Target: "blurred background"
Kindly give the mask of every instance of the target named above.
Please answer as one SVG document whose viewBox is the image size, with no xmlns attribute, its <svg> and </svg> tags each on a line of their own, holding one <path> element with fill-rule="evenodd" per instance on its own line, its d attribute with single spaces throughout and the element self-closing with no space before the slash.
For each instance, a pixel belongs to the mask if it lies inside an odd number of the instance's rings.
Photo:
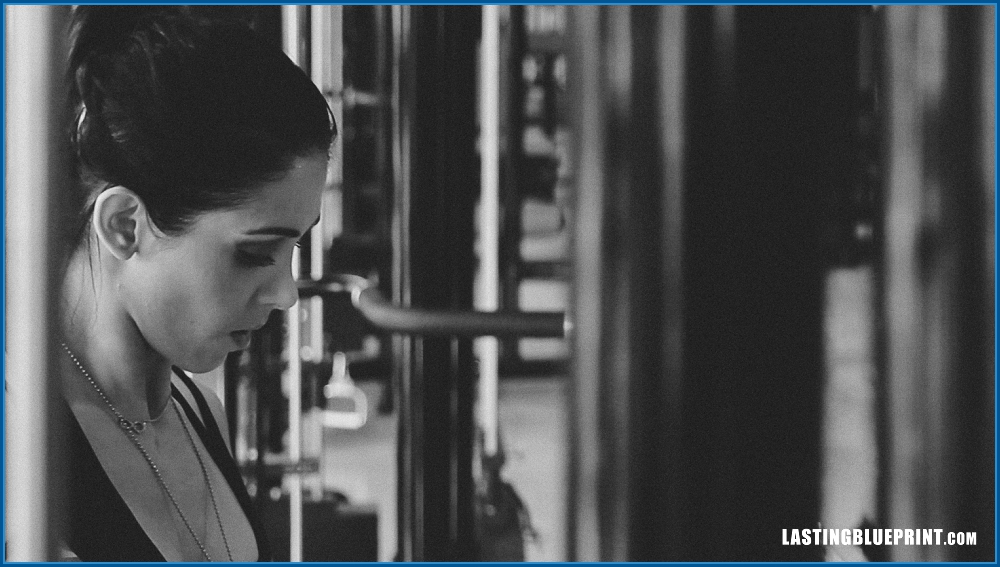
<svg viewBox="0 0 1000 567">
<path fill-rule="evenodd" d="M 247 20 L 307 70 L 326 95 L 340 126 L 320 223 L 299 253 L 300 303 L 258 332 L 251 346 L 202 379 L 215 386 L 229 413 L 234 452 L 274 541 L 278 560 L 331 561 L 994 561 L 995 542 L 995 6 L 258 6 L 199 7 Z M 6 375 L 26 399 L 6 412 L 6 515 L 10 559 L 46 560 L 59 523 L 58 427 L 46 419 L 52 388 L 33 377 L 46 375 L 52 285 L 48 257 L 54 188 L 65 182 L 61 70 L 69 6 L 6 6 Z M 781 530 L 818 528 L 935 528 L 978 535 L 974 546 L 783 546 Z"/>
</svg>

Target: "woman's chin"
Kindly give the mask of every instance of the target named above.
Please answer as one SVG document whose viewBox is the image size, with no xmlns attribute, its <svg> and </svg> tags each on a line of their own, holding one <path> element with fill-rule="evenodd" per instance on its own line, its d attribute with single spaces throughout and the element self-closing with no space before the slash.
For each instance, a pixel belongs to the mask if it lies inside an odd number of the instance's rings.
<svg viewBox="0 0 1000 567">
<path fill-rule="evenodd" d="M 210 372 L 222 365 L 226 358 L 229 352 L 221 352 L 199 357 L 195 360 L 187 361 L 187 364 L 176 364 L 189 373 L 201 374 Z"/>
</svg>

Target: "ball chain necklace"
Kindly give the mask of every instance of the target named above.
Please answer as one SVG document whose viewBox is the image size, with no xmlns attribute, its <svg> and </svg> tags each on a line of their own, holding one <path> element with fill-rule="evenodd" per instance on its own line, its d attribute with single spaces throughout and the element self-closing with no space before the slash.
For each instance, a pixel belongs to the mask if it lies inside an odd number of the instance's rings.
<svg viewBox="0 0 1000 567">
<path fill-rule="evenodd" d="M 141 442 L 138 434 L 142 432 L 147 424 L 157 421 L 153 420 L 130 421 L 120 413 L 100 387 L 83 366 L 76 356 L 65 343 L 61 343 L 62 347 L 86 379 L 99 395 L 114 415 L 118 424 L 140 452 L 151 469 L 157 481 L 170 500 L 188 531 L 195 541 L 206 560 L 213 561 L 206 547 L 198 536 L 180 507 L 177 501 L 162 475 L 159 468 Z M 229 561 L 233 562 L 233 558 L 227 536 L 222 522 L 213 487 L 206 466 L 194 440 L 189 427 L 181 415 L 175 400 L 171 399 L 173 408 L 193 449 L 207 485 L 216 520 L 224 543 Z"/>
</svg>

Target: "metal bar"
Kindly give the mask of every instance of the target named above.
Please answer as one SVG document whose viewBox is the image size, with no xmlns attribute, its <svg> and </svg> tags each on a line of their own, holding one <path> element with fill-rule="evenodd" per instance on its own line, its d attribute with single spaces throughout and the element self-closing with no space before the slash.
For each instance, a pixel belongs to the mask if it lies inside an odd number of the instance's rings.
<svg viewBox="0 0 1000 567">
<path fill-rule="evenodd" d="M 572 64 L 579 71 L 570 76 L 569 92 L 573 93 L 573 125 L 578 137 L 575 162 L 579 164 L 574 202 L 573 318 L 577 325 L 571 335 L 574 379 L 570 383 L 571 393 L 569 434 L 567 536 L 567 560 L 593 562 L 602 559 L 599 538 L 598 484 L 601 436 L 598 414 L 600 387 L 602 308 L 604 295 L 601 268 L 604 262 L 602 242 L 604 230 L 605 156 L 603 88 L 601 45 L 593 39 L 600 37 L 601 8 L 596 6 L 580 6 L 571 9 L 570 43 Z"/>
<path fill-rule="evenodd" d="M 67 7 L 37 6 L 6 6 L 5 11 L 6 50 L 7 56 L 5 106 L 7 121 L 6 139 L 6 236 L 5 265 L 6 284 L 5 383 L 5 523 L 6 561 L 49 561 L 57 559 L 59 484 L 58 413 L 51 410 L 60 380 L 45 378 L 58 375 L 50 364 L 57 300 L 53 302 L 59 254 L 53 228 L 58 206 L 57 191 L 67 171 L 57 138 L 64 133 L 61 71 L 65 65 L 65 24 L 69 12 Z"/>
<path fill-rule="evenodd" d="M 895 432 L 886 447 L 885 496 L 889 504 L 886 521 L 914 524 L 923 520 L 919 512 L 922 501 L 918 480 L 925 469 L 921 433 L 925 416 L 919 401 L 923 388 L 922 356 L 913 355 L 922 352 L 919 316 L 921 311 L 919 253 L 917 249 L 923 199 L 924 162 L 922 152 L 924 143 L 920 93 L 932 90 L 920 85 L 924 67 L 938 69 L 942 61 L 921 63 L 920 56 L 926 58 L 937 53 L 939 49 L 924 51 L 917 48 L 924 43 L 917 31 L 930 28 L 930 22 L 940 22 L 940 7 L 884 7 L 886 93 L 886 166 L 884 275 L 885 327 L 889 346 L 885 361 L 886 401 L 889 431 Z M 919 548 L 906 548 L 891 552 L 892 559 L 899 561 L 929 560 Z"/>
<path fill-rule="evenodd" d="M 301 407 L 302 373 L 300 353 L 301 347 L 301 336 L 300 303 L 296 302 L 287 312 L 289 381 L 289 434 L 288 457 L 294 463 L 301 459 L 302 442 L 301 435 Z M 286 54 L 298 65 L 305 67 L 307 54 L 303 48 L 303 27 L 305 23 L 307 6 L 282 6 L 283 44 Z M 289 550 L 291 562 L 302 562 L 302 525 L 303 521 L 302 498 L 302 479 L 300 474 L 292 474 L 288 476 L 289 496 L 290 532 Z M 292 274 L 298 279 L 301 269 L 300 252 L 297 247 L 293 253 L 292 266 Z"/>
<path fill-rule="evenodd" d="M 401 307 L 389 302 L 372 283 L 358 276 L 342 275 L 319 282 L 299 281 L 299 297 L 311 297 L 350 292 L 354 305 L 369 322 L 383 330 L 403 334 L 431 336 L 500 336 L 523 337 L 562 337 L 566 335 L 568 323 L 563 312 L 521 312 L 517 313 L 439 310 Z"/>
<path fill-rule="evenodd" d="M 479 208 L 479 270 L 475 300 L 476 310 L 495 311 L 499 308 L 500 278 L 499 255 L 500 223 L 500 7 L 493 5 L 483 6 L 480 73 L 480 122 L 481 188 Z M 479 361 L 479 389 L 478 393 L 480 417 L 479 421 L 483 431 L 483 450 L 486 456 L 497 455 L 499 440 L 498 390 L 499 386 L 499 340 L 492 335 L 476 339 L 474 345 Z"/>
<path fill-rule="evenodd" d="M 334 39 L 340 46 L 340 27 L 334 34 L 334 9 L 339 13 L 342 7 L 326 6 L 309 6 L 311 27 L 310 42 L 311 53 L 310 62 L 312 79 L 330 103 L 333 94 L 341 91 L 338 87 L 342 76 L 340 62 L 334 55 Z M 325 226 L 332 221 L 324 213 L 326 207 L 321 207 L 321 218 L 317 226 L 310 230 L 310 279 L 321 280 L 324 274 L 325 244 L 324 239 Z M 323 298 L 314 296 L 309 302 L 309 342 L 311 361 L 318 363 L 323 361 Z M 333 156 L 330 163 L 323 198 L 328 199 L 327 195 L 331 190 L 330 184 L 334 163 L 338 162 L 337 156 Z"/>
<path fill-rule="evenodd" d="M 663 185 L 661 251 L 663 283 L 663 394 L 662 398 L 664 470 L 660 473 L 665 485 L 664 499 L 672 505 L 684 499 L 684 490 L 680 485 L 683 467 L 674 456 L 680 455 L 682 445 L 681 434 L 684 397 L 684 273 L 684 236 L 683 232 L 685 207 L 684 190 L 686 182 L 684 172 L 687 161 L 685 141 L 687 122 L 684 112 L 688 78 L 684 63 L 687 59 L 687 6 L 663 6 L 658 11 L 659 26 L 657 45 L 658 70 L 655 74 L 659 84 L 659 129 L 661 133 L 661 161 L 663 168 Z M 672 560 L 680 556 L 681 543 L 675 535 L 681 532 L 683 514 L 665 514 L 661 528 L 664 534 L 661 560 Z"/>
<path fill-rule="evenodd" d="M 412 306 L 433 309 L 471 310 L 473 305 L 475 200 L 479 187 L 479 160 L 476 154 L 476 68 L 481 16 L 479 7 L 418 6 L 413 9 L 412 96 L 414 106 L 410 176 L 410 258 Z M 421 439 L 415 457 L 422 462 L 423 473 L 419 483 L 422 530 L 423 561 L 468 560 L 473 557 L 475 542 L 472 466 L 474 438 L 472 341 L 465 337 L 423 336 L 414 338 L 413 402 L 421 414 L 400 427 L 419 427 Z"/>
<path fill-rule="evenodd" d="M 659 219 L 642 216 L 634 206 L 637 195 L 642 195 L 645 208 L 658 209 L 657 181 L 649 179 L 645 185 L 635 183 L 636 172 L 656 172 L 655 160 L 643 161 L 657 134 L 647 120 L 633 121 L 632 116 L 645 116 L 637 106 L 640 94 L 635 83 L 643 63 L 650 61 L 640 48 L 638 58 L 633 43 L 637 31 L 632 24 L 631 13 L 636 7 L 612 6 L 607 8 L 603 18 L 601 47 L 608 63 L 604 84 L 606 88 L 605 155 L 605 199 L 603 204 L 607 226 L 630 226 L 626 231 L 605 230 L 602 245 L 607 252 L 603 273 L 607 294 L 603 301 L 601 387 L 598 415 L 601 421 L 602 461 L 599 483 L 599 497 L 601 561 L 632 561 L 649 559 L 636 556 L 637 539 L 632 534 L 638 532 L 637 476 L 643 472 L 632 450 L 634 439 L 644 435 L 642 407 L 633 400 L 643 388 L 643 375 L 658 373 L 648 353 L 639 348 L 644 332 L 654 331 L 658 324 L 637 329 L 636 305 L 648 316 L 656 310 L 656 303 L 643 296 L 643 287 L 642 268 L 650 266 L 654 248 L 645 249 L 635 235 L 641 233 L 643 240 L 656 239 Z M 647 485 L 644 497 L 656 498 L 657 492 Z M 660 338 L 650 335 L 646 344 L 657 344 Z M 641 251 L 646 253 L 642 261 L 636 261 Z M 650 389 L 646 397 L 656 394 Z M 648 97 L 653 93 L 640 93 Z"/>
<path fill-rule="evenodd" d="M 682 384 L 669 383 L 683 392 L 681 416 L 672 416 L 658 428 L 667 434 L 669 424 L 679 425 L 679 437 L 665 439 L 651 428 L 645 433 L 677 451 L 646 450 L 659 469 L 671 458 L 680 464 L 678 489 L 670 493 L 663 474 L 657 471 L 659 509 L 669 512 L 670 539 L 642 541 L 642 547 L 670 561 L 814 561 L 823 557 L 821 547 L 783 546 L 776 540 L 755 537 L 737 526 L 754 525 L 754 533 L 773 533 L 790 521 L 814 527 L 819 520 L 823 346 L 822 320 L 825 263 L 818 251 L 826 217 L 821 204 L 825 196 L 849 184 L 850 127 L 857 77 L 852 55 L 856 49 L 856 7 L 789 7 L 739 6 L 734 9 L 698 6 L 687 8 L 683 144 L 689 157 L 684 164 L 682 255 L 683 275 Z M 663 396 L 658 418 L 675 401 Z M 782 156 L 780 168 L 770 167 L 776 155 Z M 712 532 L 730 534 L 721 540 L 710 538 Z"/>
<path fill-rule="evenodd" d="M 885 134 L 885 199 L 882 271 L 882 339 L 884 472 L 881 481 L 883 525 L 929 525 L 948 531 L 977 531 L 978 546 L 915 545 L 890 547 L 887 559 L 894 561 L 990 561 L 994 559 L 995 423 L 995 326 L 992 321 L 994 287 L 982 279 L 983 271 L 994 272 L 995 260 L 987 240 L 994 238 L 991 202 L 995 194 L 992 147 L 995 134 L 994 47 L 995 8 L 988 6 L 893 6 L 883 8 L 885 110 L 882 115 Z M 981 164 L 986 147 L 992 150 Z"/>
<path fill-rule="evenodd" d="M 301 348 L 302 344 L 301 329 L 301 302 L 296 302 L 287 312 L 287 339 L 289 380 L 288 387 L 288 401 L 289 405 L 288 426 L 289 439 L 287 450 L 289 458 L 292 462 L 298 462 L 302 457 L 301 416 L 302 412 L 301 403 L 302 379 Z M 291 562 L 302 562 L 302 523 L 303 519 L 302 498 L 302 477 L 297 474 L 288 475 L 290 524 L 289 557 Z M 293 257 L 293 270 L 298 273 L 299 263 L 299 254 L 297 249 Z"/>
<path fill-rule="evenodd" d="M 566 318 L 562 312 L 542 313 L 521 313 L 450 311 L 440 311 L 428 309 L 402 309 L 391 304 L 374 288 L 368 288 L 353 296 L 354 304 L 369 322 L 385 330 L 398 333 L 425 335 L 540 337 L 563 337 L 566 330 Z"/>
<path fill-rule="evenodd" d="M 414 31 L 411 23 L 415 7 L 395 4 L 391 9 L 392 41 L 392 119 L 393 131 L 392 158 L 393 190 L 392 229 L 393 257 L 392 272 L 393 300 L 396 305 L 407 307 L 411 304 L 410 231 L 411 139 L 413 135 L 414 105 L 413 88 L 414 80 L 413 55 Z M 423 557 L 423 537 L 420 488 L 422 473 L 422 461 L 416 457 L 421 441 L 420 431 L 402 424 L 419 424 L 420 407 L 414 401 L 420 394 L 414 391 L 414 336 L 395 335 L 392 339 L 395 406 L 398 410 L 397 459 L 397 559 L 401 561 L 413 561 Z"/>
</svg>

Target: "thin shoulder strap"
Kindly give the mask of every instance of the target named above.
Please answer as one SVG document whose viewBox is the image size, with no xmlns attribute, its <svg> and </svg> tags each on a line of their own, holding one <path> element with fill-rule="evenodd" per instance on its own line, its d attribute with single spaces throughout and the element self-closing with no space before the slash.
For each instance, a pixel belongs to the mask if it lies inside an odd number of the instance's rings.
<svg viewBox="0 0 1000 567">
<path fill-rule="evenodd" d="M 271 561 L 270 546 L 263 526 L 260 521 L 248 494 L 241 475 L 233 458 L 224 442 L 220 429 L 203 395 L 188 375 L 174 366 L 174 371 L 190 391 L 195 400 L 202 418 L 198 416 L 185 398 L 175 386 L 171 385 L 173 398 L 179 403 L 235 495 L 251 526 L 258 544 L 258 561 Z"/>
</svg>

